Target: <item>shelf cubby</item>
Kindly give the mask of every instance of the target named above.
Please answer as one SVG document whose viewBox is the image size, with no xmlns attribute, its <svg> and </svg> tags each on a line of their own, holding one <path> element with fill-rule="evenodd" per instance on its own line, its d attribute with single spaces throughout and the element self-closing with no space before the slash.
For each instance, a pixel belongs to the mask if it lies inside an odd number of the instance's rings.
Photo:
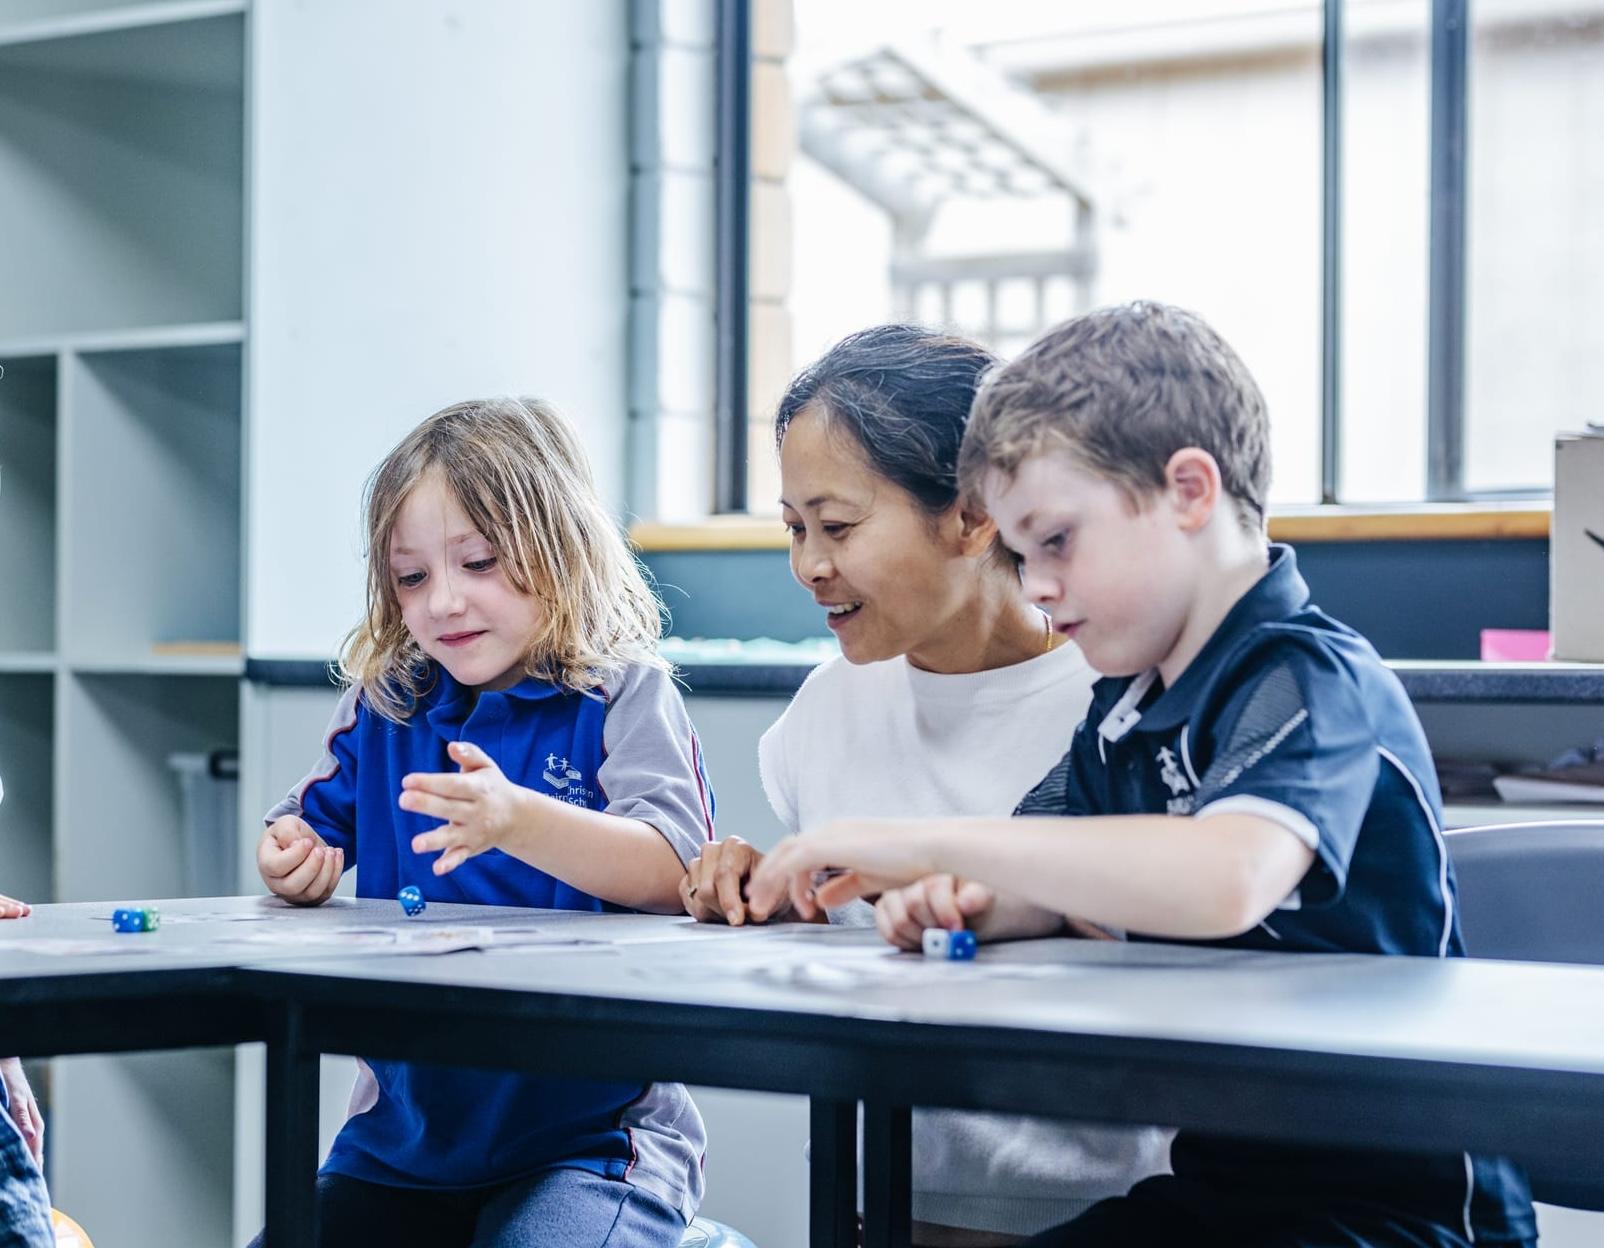
<svg viewBox="0 0 1604 1248">
<path fill-rule="evenodd" d="M 0 892 L 35 904 L 54 900 L 53 805 L 52 747 L 54 720 L 54 676 L 44 674 L 0 674 L 0 779 L 4 785 L 4 796 L 0 803 Z"/>
<path fill-rule="evenodd" d="M 0 340 L 142 326 L 240 320 L 242 313 L 244 154 L 244 14 L 234 12 L 182 21 L 194 6 L 150 6 L 163 21 L 83 30 L 88 6 L 25 1 L 22 12 L 8 11 L 0 23 L 0 238 L 7 239 L 6 292 L 0 303 Z M 134 6 L 99 4 L 116 19 L 139 16 Z"/>
<path fill-rule="evenodd" d="M 61 901 L 144 901 L 185 893 L 184 814 L 180 783 L 167 761 L 172 753 L 239 748 L 239 680 L 232 677 L 64 674 L 60 745 L 68 758 L 95 759 L 94 776 L 61 777 L 56 790 L 56 875 Z M 239 831 L 230 823 L 218 829 L 218 852 L 233 854 Z"/>
<path fill-rule="evenodd" d="M 50 1082 L 52 1170 L 50 1188 L 53 1201 L 94 1233 L 97 1244 L 223 1245 L 242 1242 L 232 1234 L 233 1129 L 229 1114 L 217 1112 L 234 1100 L 234 1051 L 227 1048 L 114 1056 L 86 1056 L 54 1059 Z"/>
<path fill-rule="evenodd" d="M 49 655 L 56 643 L 57 357 L 0 357 L 0 528 L 0 586 L 5 587 L 5 604 L 0 613 L 0 655 Z"/>
<path fill-rule="evenodd" d="M 237 670 L 238 659 L 226 651 L 240 637 L 241 351 L 237 343 L 204 346 L 75 354 L 66 357 L 64 527 L 62 656 L 71 664 L 137 671 Z"/>
</svg>

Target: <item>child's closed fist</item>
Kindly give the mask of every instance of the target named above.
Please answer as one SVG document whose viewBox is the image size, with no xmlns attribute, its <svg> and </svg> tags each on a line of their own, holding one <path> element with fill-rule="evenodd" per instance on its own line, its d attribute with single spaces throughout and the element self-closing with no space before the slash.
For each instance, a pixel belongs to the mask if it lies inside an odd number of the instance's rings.
<svg viewBox="0 0 1604 1248">
<path fill-rule="evenodd" d="M 984 922 L 997 898 L 992 890 L 973 881 L 961 881 L 948 873 L 927 877 L 909 886 L 882 894 L 875 907 L 876 925 L 884 939 L 901 949 L 918 951 L 921 947 L 923 931 L 933 927 L 955 932 L 967 928 L 983 935 Z"/>
<path fill-rule="evenodd" d="M 329 846 L 313 828 L 297 816 L 287 815 L 276 821 L 265 830 L 258 844 L 257 856 L 259 872 L 269 890 L 292 904 L 308 906 L 320 904 L 333 894 L 343 871 L 343 850 Z"/>
<path fill-rule="evenodd" d="M 469 742 L 459 741 L 448 745 L 448 754 L 462 769 L 457 773 L 413 773 L 405 776 L 398 804 L 401 809 L 441 819 L 441 826 L 413 838 L 412 847 L 415 853 L 440 852 L 432 870 L 437 876 L 449 873 L 471 857 L 504 844 L 528 816 L 531 801 L 550 800 L 510 781 L 483 750 Z"/>
</svg>

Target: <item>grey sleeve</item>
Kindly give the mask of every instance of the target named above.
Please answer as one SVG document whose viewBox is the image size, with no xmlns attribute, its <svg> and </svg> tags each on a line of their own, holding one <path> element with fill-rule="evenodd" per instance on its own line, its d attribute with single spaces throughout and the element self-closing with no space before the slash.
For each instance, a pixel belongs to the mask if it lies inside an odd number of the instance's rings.
<svg viewBox="0 0 1604 1248">
<path fill-rule="evenodd" d="M 606 687 L 608 707 L 604 728 L 605 758 L 597 774 L 600 787 L 607 800 L 606 813 L 642 821 L 652 826 L 668 841 L 684 864 L 693 861 L 714 838 L 714 800 L 703 762 L 700 744 L 679 692 L 668 672 L 639 665 L 628 668 Z"/>
<path fill-rule="evenodd" d="M 360 689 L 354 686 L 345 690 L 338 702 L 325 733 L 322 753 L 310 772 L 265 814 L 263 823 L 270 824 L 287 814 L 302 818 L 330 843 L 346 849 L 348 855 L 355 854 L 355 761 L 351 744 L 351 731 L 357 722 Z"/>
</svg>

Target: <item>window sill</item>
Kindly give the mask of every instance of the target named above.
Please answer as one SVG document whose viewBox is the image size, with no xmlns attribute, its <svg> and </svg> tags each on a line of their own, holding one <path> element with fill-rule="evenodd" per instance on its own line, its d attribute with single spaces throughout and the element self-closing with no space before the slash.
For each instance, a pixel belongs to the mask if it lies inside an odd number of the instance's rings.
<svg viewBox="0 0 1604 1248">
<path fill-rule="evenodd" d="M 1309 507 L 1281 509 L 1270 516 L 1269 528 L 1271 539 L 1295 543 L 1364 541 L 1545 540 L 1549 537 L 1552 508 L 1548 502 L 1525 501 L 1507 504 L 1425 504 L 1387 508 L 1352 506 Z M 716 516 L 697 523 L 673 524 L 638 522 L 629 530 L 632 542 L 641 552 L 787 550 L 789 538 L 777 517 L 742 516 Z"/>
</svg>

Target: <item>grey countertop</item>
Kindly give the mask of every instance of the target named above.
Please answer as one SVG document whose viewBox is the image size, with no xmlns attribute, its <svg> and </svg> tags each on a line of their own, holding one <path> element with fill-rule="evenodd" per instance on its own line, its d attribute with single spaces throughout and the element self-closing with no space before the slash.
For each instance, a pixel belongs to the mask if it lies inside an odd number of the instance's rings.
<svg viewBox="0 0 1604 1248">
<path fill-rule="evenodd" d="M 1431 703 L 1604 704 L 1604 664 L 1551 663 L 1496 663 L 1410 660 L 1390 662 L 1413 701 Z M 760 697 L 790 697 L 820 660 L 818 647 L 798 648 L 794 657 L 780 658 L 772 645 L 749 660 L 737 653 L 721 653 L 713 662 L 696 656 L 689 646 L 672 653 L 689 693 L 705 696 Z M 328 664 L 322 661 L 247 659 L 245 679 L 269 685 L 316 686 L 331 684 Z"/>
</svg>

